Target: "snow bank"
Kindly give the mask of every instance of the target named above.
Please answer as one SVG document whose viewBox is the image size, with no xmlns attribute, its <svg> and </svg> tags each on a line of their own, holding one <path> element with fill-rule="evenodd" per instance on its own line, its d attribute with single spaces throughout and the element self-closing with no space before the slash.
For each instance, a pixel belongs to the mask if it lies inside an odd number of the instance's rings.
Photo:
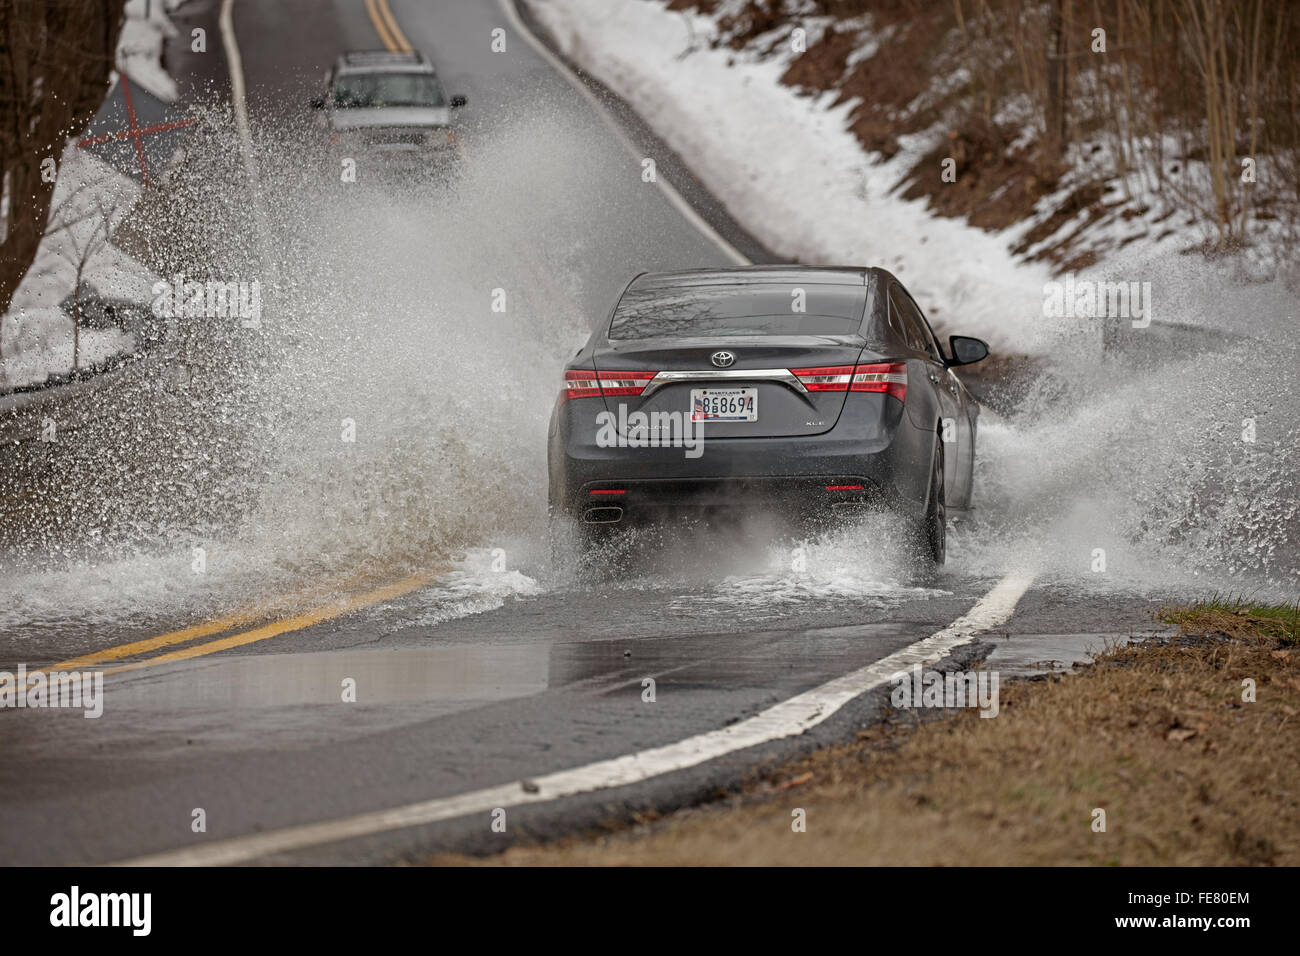
<svg viewBox="0 0 1300 956">
<path fill-rule="evenodd" d="M 957 220 L 932 216 L 921 201 L 905 201 L 890 193 L 924 146 L 909 143 L 889 162 L 873 162 L 846 126 L 852 102 L 833 107 L 829 95 L 812 100 L 779 83 L 792 54 L 762 59 L 724 46 L 711 50 L 707 41 L 717 33 L 712 17 L 670 11 L 658 0 L 527 0 L 532 11 L 570 57 L 625 98 L 672 148 L 688 159 L 696 175 L 752 234 L 781 256 L 807 263 L 884 266 L 898 275 L 943 329 L 981 336 L 996 346 L 1038 351 L 1050 347 L 1043 317 L 1043 286 L 1051 277 L 1047 265 L 1018 262 L 1009 251 L 1009 234 L 988 233 Z"/>
</svg>

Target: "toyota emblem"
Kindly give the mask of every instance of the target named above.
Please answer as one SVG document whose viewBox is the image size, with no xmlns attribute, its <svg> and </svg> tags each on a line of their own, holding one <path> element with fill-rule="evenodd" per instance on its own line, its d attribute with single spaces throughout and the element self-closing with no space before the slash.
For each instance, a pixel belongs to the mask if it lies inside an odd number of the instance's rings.
<svg viewBox="0 0 1300 956">
<path fill-rule="evenodd" d="M 713 353 L 710 358 L 712 364 L 720 368 L 725 368 L 731 366 L 735 361 L 735 356 L 732 352 L 723 350 Z"/>
</svg>

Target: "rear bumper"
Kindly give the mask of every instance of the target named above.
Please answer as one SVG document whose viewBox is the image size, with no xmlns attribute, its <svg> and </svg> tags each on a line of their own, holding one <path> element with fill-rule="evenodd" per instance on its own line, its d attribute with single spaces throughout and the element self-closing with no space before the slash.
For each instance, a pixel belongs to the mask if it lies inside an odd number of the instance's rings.
<svg viewBox="0 0 1300 956">
<path fill-rule="evenodd" d="M 598 400 L 576 399 L 558 405 L 553 416 L 548 455 L 551 511 L 580 518 L 595 507 L 621 509 L 619 520 L 683 509 L 766 509 L 807 515 L 830 511 L 836 506 L 865 504 L 919 512 L 924 507 L 935 437 L 907 421 L 900 403 L 884 395 L 853 393 L 835 426 L 820 435 L 772 438 L 728 438 L 709 441 L 706 427 L 703 444 L 692 458 L 683 447 L 601 447 L 596 441 L 595 415 L 603 407 Z"/>
<path fill-rule="evenodd" d="M 591 482 L 579 488 L 573 515 L 588 523 L 634 523 L 639 520 L 659 520 L 668 512 L 710 514 L 740 509 L 773 511 L 799 518 L 813 518 L 836 509 L 876 509 L 886 504 L 881 488 L 871 479 L 861 476 L 788 476 L 784 477 L 746 477 L 703 479 L 660 479 L 616 482 L 603 481 Z"/>
<path fill-rule="evenodd" d="M 357 171 L 369 179 L 371 174 L 382 176 L 396 173 L 405 174 L 438 174 L 458 168 L 463 158 L 460 148 L 454 144 L 436 144 L 394 148 L 387 148 L 370 144 L 331 144 L 329 154 L 332 167 L 337 168 L 340 160 L 344 158 L 362 158 L 365 166 Z"/>
</svg>

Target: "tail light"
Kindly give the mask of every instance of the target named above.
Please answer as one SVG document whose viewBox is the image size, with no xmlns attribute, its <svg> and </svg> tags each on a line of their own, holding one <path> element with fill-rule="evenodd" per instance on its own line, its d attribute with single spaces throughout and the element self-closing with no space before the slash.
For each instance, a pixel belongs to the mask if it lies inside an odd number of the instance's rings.
<svg viewBox="0 0 1300 956">
<path fill-rule="evenodd" d="M 792 369 L 791 371 L 810 392 L 823 392 L 846 391 L 853 376 L 854 366 L 836 366 L 802 369 Z"/>
<path fill-rule="evenodd" d="M 606 396 L 636 396 L 641 394 L 649 382 L 658 373 L 652 372 L 614 371 L 598 371 L 598 377 L 601 391 Z"/>
<path fill-rule="evenodd" d="M 834 366 L 790 370 L 809 392 L 859 391 L 884 393 L 905 401 L 907 382 L 906 363 L 869 363 L 853 366 Z"/>
<path fill-rule="evenodd" d="M 591 397 L 599 397 L 601 392 L 595 371 L 571 370 L 564 372 L 564 378 L 560 395 L 560 401 L 576 398 Z"/>
<path fill-rule="evenodd" d="M 561 401 L 576 398 L 607 396 L 635 396 L 641 394 L 649 382 L 658 373 L 652 372 L 571 370 L 564 372 L 564 379 L 560 396 Z"/>
</svg>

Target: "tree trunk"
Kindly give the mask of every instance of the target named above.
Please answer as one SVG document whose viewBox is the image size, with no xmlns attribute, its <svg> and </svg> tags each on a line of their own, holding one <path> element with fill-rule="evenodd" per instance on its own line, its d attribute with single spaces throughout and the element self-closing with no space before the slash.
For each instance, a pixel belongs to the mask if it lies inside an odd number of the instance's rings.
<svg viewBox="0 0 1300 956">
<path fill-rule="evenodd" d="M 0 318 L 8 309 L 16 289 L 34 259 L 48 219 L 54 183 L 42 180 L 40 165 L 46 158 L 60 160 L 67 140 L 85 128 L 104 99 L 123 20 L 124 0 L 0 0 L 0 176 L 9 175 L 9 208 L 0 243 Z"/>
<path fill-rule="evenodd" d="M 1046 59 L 1047 67 L 1047 90 L 1045 142 L 1048 156 L 1053 160 L 1059 160 L 1063 157 L 1066 143 L 1066 114 L 1065 97 L 1067 44 L 1064 33 L 1063 0 L 1053 0 L 1049 16 Z"/>
<path fill-rule="evenodd" d="M 73 319 L 73 345 L 72 370 L 75 375 L 79 364 L 79 339 L 80 317 L 80 306 L 79 299 L 76 292 L 74 292 L 74 299 L 72 321 Z M 78 276 L 78 291 L 80 286 L 80 279 Z"/>
</svg>

